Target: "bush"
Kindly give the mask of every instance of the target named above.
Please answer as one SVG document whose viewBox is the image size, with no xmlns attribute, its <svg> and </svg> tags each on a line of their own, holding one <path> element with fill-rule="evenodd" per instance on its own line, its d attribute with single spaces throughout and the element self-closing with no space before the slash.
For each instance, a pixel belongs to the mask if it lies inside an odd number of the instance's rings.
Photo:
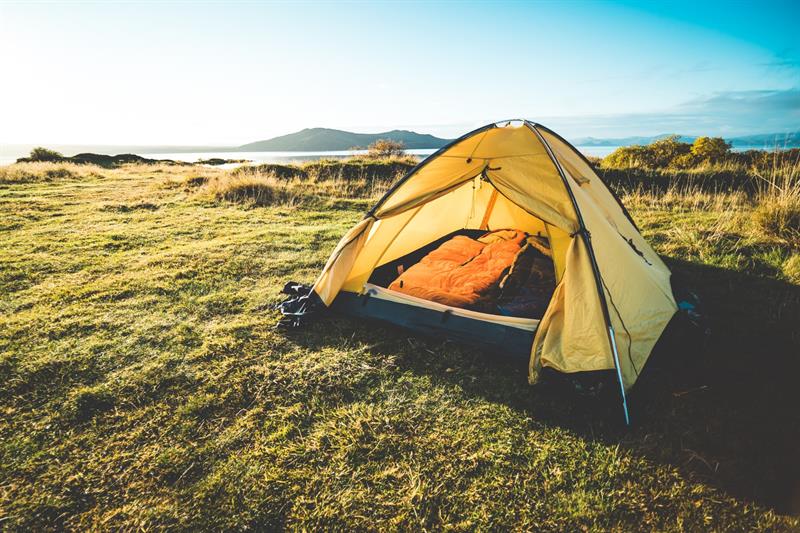
<svg viewBox="0 0 800 533">
<path fill-rule="evenodd" d="M 730 153 L 731 145 L 722 138 L 714 137 L 703 137 L 697 137 L 691 147 L 691 154 L 699 160 L 704 161 L 718 162 L 723 160 Z"/>
<path fill-rule="evenodd" d="M 606 169 L 684 170 L 720 172 L 733 172 L 751 176 L 763 174 L 796 174 L 800 161 L 800 149 L 750 150 L 742 152 L 732 152 L 730 144 L 720 137 L 699 137 L 692 144 L 680 142 L 677 136 L 671 136 L 646 145 L 636 145 L 620 147 L 597 163 L 592 163 L 597 167 Z"/>
<path fill-rule="evenodd" d="M 368 156 L 375 159 L 399 157 L 405 154 L 405 146 L 403 142 L 390 140 L 391 139 L 379 139 L 368 146 Z"/>
<path fill-rule="evenodd" d="M 695 166 L 699 158 L 692 151 L 692 145 L 680 141 L 676 134 L 665 138 L 657 140 L 645 146 L 639 145 L 620 147 L 603 159 L 601 165 L 606 168 L 638 168 L 655 169 L 674 168 L 683 169 Z M 702 146 L 706 148 L 705 140 Z"/>
<path fill-rule="evenodd" d="M 639 145 L 633 145 L 618 148 L 601 160 L 601 166 L 605 168 L 612 168 L 616 169 L 627 168 L 636 168 L 646 166 L 644 163 L 647 158 L 645 153 L 646 147 Z"/>
<path fill-rule="evenodd" d="M 618 148 L 602 160 L 602 166 L 608 168 L 645 168 L 649 169 L 674 167 L 676 160 L 680 159 L 679 164 L 687 164 L 686 156 L 691 154 L 691 145 L 678 141 L 678 136 L 674 135 L 666 138 L 657 140 L 645 146 L 637 145 Z"/>
<path fill-rule="evenodd" d="M 649 156 L 648 163 L 649 168 L 666 167 L 670 167 L 675 160 L 680 157 L 691 153 L 691 147 L 688 143 L 680 142 L 678 135 L 673 135 L 666 138 L 655 141 L 647 146 L 647 152 Z"/>
<path fill-rule="evenodd" d="M 31 150 L 27 160 L 31 162 L 58 162 L 63 160 L 64 156 L 59 152 L 42 147 L 36 147 Z"/>
<path fill-rule="evenodd" d="M 692 153 L 688 153 L 684 154 L 681 154 L 671 161 L 669 166 L 672 168 L 684 170 L 694 167 L 698 164 L 698 158 Z"/>
</svg>

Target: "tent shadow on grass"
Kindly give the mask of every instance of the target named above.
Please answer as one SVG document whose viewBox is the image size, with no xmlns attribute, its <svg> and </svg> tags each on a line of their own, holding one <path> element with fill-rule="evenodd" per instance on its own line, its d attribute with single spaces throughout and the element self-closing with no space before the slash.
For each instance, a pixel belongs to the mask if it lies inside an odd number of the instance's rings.
<svg viewBox="0 0 800 533">
<path fill-rule="evenodd" d="M 683 475 L 707 483 L 740 500 L 750 501 L 783 514 L 800 514 L 800 395 L 800 287 L 780 281 L 667 258 L 675 282 L 688 284 L 699 294 L 709 318 L 710 334 L 694 339 L 674 339 L 659 346 L 634 390 L 630 401 L 635 416 L 634 427 L 627 431 L 620 423 L 620 408 L 616 397 L 603 401 L 579 397 L 547 385 L 528 387 L 526 363 L 493 357 L 482 350 L 439 340 L 426 339 L 396 328 L 342 318 L 315 324 L 310 332 L 289 334 L 295 341 L 310 348 L 347 345 L 355 341 L 370 345 L 376 354 L 397 355 L 396 364 L 403 370 L 426 376 L 433 382 L 459 386 L 466 396 L 501 403 L 541 423 L 565 428 L 585 438 L 617 445 L 651 461 L 676 467 Z"/>
<path fill-rule="evenodd" d="M 797 452 L 800 432 L 800 287 L 774 279 L 672 259 L 668 260 L 675 283 L 691 287 L 701 296 L 709 322 L 710 332 L 702 342 L 687 346 L 675 338 L 661 347 L 639 384 L 633 400 L 640 405 L 640 424 L 625 445 L 653 460 L 672 464 L 737 498 L 754 502 L 784 514 L 800 514 L 800 456 Z M 647 443 L 642 442 L 643 435 L 651 435 Z"/>
</svg>

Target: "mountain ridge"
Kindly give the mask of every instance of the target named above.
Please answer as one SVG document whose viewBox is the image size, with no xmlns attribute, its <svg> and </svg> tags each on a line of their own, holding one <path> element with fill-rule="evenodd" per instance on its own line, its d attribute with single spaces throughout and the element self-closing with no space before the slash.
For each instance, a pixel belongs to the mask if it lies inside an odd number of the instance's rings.
<svg viewBox="0 0 800 533">
<path fill-rule="evenodd" d="M 372 134 L 362 134 L 327 128 L 307 128 L 294 133 L 238 146 L 188 145 L 109 145 L 47 144 L 46 146 L 65 154 L 75 154 L 86 152 L 109 155 L 129 153 L 140 154 L 171 154 L 200 152 L 231 153 L 253 151 L 304 152 L 345 151 L 356 146 L 366 147 L 377 139 L 386 138 L 402 141 L 408 149 L 436 149 L 448 144 L 450 140 L 406 130 L 395 130 Z M 734 148 L 749 149 L 800 148 L 800 131 L 745 135 L 725 138 Z M 632 136 L 616 138 L 590 137 L 572 137 L 567 140 L 576 147 L 613 147 L 648 144 L 671 134 L 661 134 L 650 136 Z M 0 162 L 4 159 L 12 161 L 27 155 L 31 149 L 42 144 L 10 144 L 0 143 Z M 679 135 L 679 141 L 692 143 L 695 136 Z M 327 143 L 332 138 L 336 138 L 337 143 Z M 313 137 L 314 143 L 305 141 Z"/>
<path fill-rule="evenodd" d="M 403 143 L 407 149 L 432 149 L 439 148 L 450 142 L 450 140 L 406 130 L 394 130 L 378 133 L 357 133 L 328 128 L 306 128 L 297 132 L 268 139 L 245 144 L 237 147 L 237 151 L 335 151 L 348 150 L 355 147 L 365 148 L 370 144 L 380 139 L 387 139 Z"/>
<path fill-rule="evenodd" d="M 725 137 L 726 142 L 731 143 L 733 147 L 767 147 L 771 148 L 778 147 L 800 147 L 800 131 L 788 132 L 756 134 L 731 137 Z M 618 146 L 645 145 L 660 139 L 663 139 L 676 134 L 661 134 L 650 136 L 632 136 L 620 138 L 610 138 L 582 137 L 571 140 L 572 144 L 576 146 Z M 699 136 L 678 135 L 678 141 L 692 143 Z"/>
<path fill-rule="evenodd" d="M 357 147 L 364 148 L 379 139 L 387 139 L 402 142 L 407 149 L 433 149 L 440 148 L 452 140 L 407 130 L 394 130 L 378 133 L 358 133 L 335 129 L 334 128 L 305 128 L 300 131 L 264 140 L 248 143 L 234 148 L 235 151 L 342 151 Z M 735 147 L 800 147 L 800 131 L 789 132 L 756 134 L 724 138 Z M 654 141 L 674 135 L 666 133 L 652 136 L 632 136 L 616 138 L 581 137 L 570 141 L 577 146 L 623 146 L 648 144 Z M 678 141 L 692 143 L 698 136 L 682 135 L 678 134 Z"/>
</svg>

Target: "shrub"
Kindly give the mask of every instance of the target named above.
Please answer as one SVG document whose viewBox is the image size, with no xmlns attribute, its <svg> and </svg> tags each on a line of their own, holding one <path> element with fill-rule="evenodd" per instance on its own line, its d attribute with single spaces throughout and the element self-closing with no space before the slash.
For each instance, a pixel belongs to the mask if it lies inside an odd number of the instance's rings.
<svg viewBox="0 0 800 533">
<path fill-rule="evenodd" d="M 689 169 L 696 166 L 698 163 L 698 158 L 692 153 L 686 153 L 678 156 L 670 162 L 670 167 L 683 170 L 685 169 Z"/>
<path fill-rule="evenodd" d="M 692 157 L 691 145 L 680 141 L 676 134 L 665 138 L 657 140 L 645 146 L 637 145 L 618 148 L 602 160 L 602 166 L 606 168 L 635 168 L 639 167 L 648 169 L 667 168 L 686 168 L 693 165 L 695 161 Z"/>
<path fill-rule="evenodd" d="M 389 158 L 402 156 L 405 152 L 405 146 L 403 142 L 386 139 L 379 139 L 372 143 L 368 148 L 368 156 L 372 158 Z"/>
<path fill-rule="evenodd" d="M 64 156 L 59 152 L 42 147 L 34 147 L 31 151 L 27 159 L 30 162 L 57 162 L 63 160 Z"/>
<path fill-rule="evenodd" d="M 668 167 L 679 157 L 691 153 L 691 147 L 688 143 L 680 142 L 678 135 L 672 135 L 663 139 L 656 140 L 647 146 L 647 152 L 649 157 L 648 164 L 649 168 L 664 167 Z"/>
<path fill-rule="evenodd" d="M 699 160 L 718 162 L 723 160 L 730 152 L 731 145 L 722 138 L 716 137 L 703 137 L 696 138 L 691 147 L 691 154 Z"/>
<path fill-rule="evenodd" d="M 677 136 L 671 136 L 644 146 L 638 145 L 620 147 L 594 165 L 603 169 L 687 170 L 712 173 L 734 173 L 751 176 L 785 174 L 797 174 L 797 169 L 800 164 L 800 149 L 749 150 L 742 152 L 731 152 L 731 146 L 724 139 L 716 137 L 699 137 L 691 144 L 680 142 Z"/>
<path fill-rule="evenodd" d="M 686 155 L 690 155 L 691 149 L 688 143 L 679 142 L 676 135 L 658 140 L 646 146 L 636 145 L 618 148 L 602 160 L 602 166 L 608 168 L 645 168 L 649 169 L 662 168 L 667 168 L 675 166 L 674 162 L 680 158 L 684 160 Z"/>
<path fill-rule="evenodd" d="M 645 147 L 640 145 L 633 145 L 618 148 L 601 160 L 601 166 L 605 168 L 613 168 L 617 169 L 624 168 L 636 168 L 644 165 L 646 158 L 644 155 Z"/>
</svg>

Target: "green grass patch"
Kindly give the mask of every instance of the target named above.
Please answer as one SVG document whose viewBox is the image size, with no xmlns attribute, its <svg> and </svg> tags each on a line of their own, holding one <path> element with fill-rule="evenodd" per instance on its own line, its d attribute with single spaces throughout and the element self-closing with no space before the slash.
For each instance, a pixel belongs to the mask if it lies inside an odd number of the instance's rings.
<svg viewBox="0 0 800 533">
<path fill-rule="evenodd" d="M 755 202 L 743 195 L 629 193 L 626 199 L 644 233 L 669 262 L 676 278 L 697 288 L 711 315 L 711 333 L 688 353 L 666 350 L 663 358 L 680 364 L 653 367 L 631 400 L 638 423 L 628 432 L 618 425 L 619 407 L 528 384 L 526 368 L 474 348 L 341 317 L 320 321 L 301 331 L 276 332 L 274 304 L 286 279 L 312 282 L 341 235 L 358 220 L 378 192 L 364 176 L 270 178 L 296 197 L 311 195 L 315 200 L 254 202 L 232 198 L 208 201 L 208 184 L 231 178 L 265 180 L 270 171 L 244 176 L 215 169 L 143 166 L 103 170 L 103 177 L 15 180 L 0 189 L 0 527 L 12 531 L 86 529 L 271 530 L 579 530 L 797 530 L 800 505 L 797 393 L 800 296 L 796 245 L 762 232 L 753 217 Z M 360 195 L 340 183 L 362 183 Z"/>
</svg>

